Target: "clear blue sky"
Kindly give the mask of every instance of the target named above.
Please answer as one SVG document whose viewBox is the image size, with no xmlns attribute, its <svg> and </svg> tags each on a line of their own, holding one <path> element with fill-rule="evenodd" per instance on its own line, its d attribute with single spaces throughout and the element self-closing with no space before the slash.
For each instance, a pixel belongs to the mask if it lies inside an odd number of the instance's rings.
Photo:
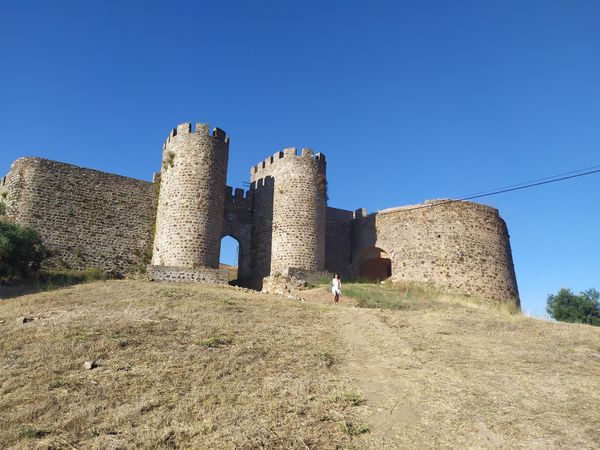
<svg viewBox="0 0 600 450">
<path fill-rule="evenodd" d="M 249 167 L 285 146 L 310 147 L 327 154 L 330 205 L 350 209 L 365 207 L 370 211 L 437 198 L 455 197 L 600 164 L 600 2 L 595 0 L 358 2 L 354 1 L 230 1 L 208 2 L 144 1 L 0 1 L 0 136 L 0 173 L 6 173 L 15 158 L 34 155 L 144 179 L 159 170 L 161 146 L 171 127 L 183 121 L 206 122 L 224 129 L 231 135 L 229 183 L 239 188 L 249 177 Z M 564 286 L 579 290 L 600 286 L 600 212 L 598 205 L 600 174 L 481 200 L 499 209 L 508 224 L 524 312 L 543 316 L 546 296 Z"/>
</svg>

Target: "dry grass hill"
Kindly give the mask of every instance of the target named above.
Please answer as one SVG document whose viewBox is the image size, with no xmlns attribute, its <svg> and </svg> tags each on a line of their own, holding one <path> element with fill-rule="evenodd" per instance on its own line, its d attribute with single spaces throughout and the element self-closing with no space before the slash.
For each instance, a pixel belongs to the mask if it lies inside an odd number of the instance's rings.
<svg viewBox="0 0 600 450">
<path fill-rule="evenodd" d="M 102 281 L 0 300 L 0 448 L 185 448 L 214 449 L 294 448 L 298 449 L 367 448 L 600 448 L 600 328 L 540 321 L 418 288 L 376 285 L 347 285 L 342 303 L 334 308 L 324 287 L 308 290 L 304 302 L 223 287 L 131 281 Z"/>
</svg>

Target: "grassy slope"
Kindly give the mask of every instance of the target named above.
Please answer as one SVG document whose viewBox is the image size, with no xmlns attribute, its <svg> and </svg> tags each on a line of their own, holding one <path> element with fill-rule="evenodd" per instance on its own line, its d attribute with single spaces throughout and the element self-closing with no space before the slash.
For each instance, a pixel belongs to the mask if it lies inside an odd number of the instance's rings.
<svg viewBox="0 0 600 450">
<path fill-rule="evenodd" d="M 347 402 L 331 402 L 331 394 L 343 388 L 336 376 L 332 350 L 337 344 L 321 305 L 307 305 L 225 288 L 126 281 L 96 283 L 0 301 L 0 333 L 0 447 L 117 448 L 121 447 L 160 448 L 311 448 L 336 445 L 346 446 L 353 438 L 340 427 L 340 422 L 353 420 L 353 407 Z M 17 316 L 42 314 L 43 318 L 24 324 L 17 324 Z M 100 368 L 85 371 L 83 362 L 98 358 Z"/>
<path fill-rule="evenodd" d="M 128 447 L 169 448 L 416 448 L 600 448 L 600 328 L 543 322 L 464 302 L 454 295 L 432 299 L 432 292 L 381 286 L 349 285 L 341 306 L 324 305 L 330 295 L 321 288 L 306 292 L 307 304 L 224 288 L 125 281 L 98 283 L 0 301 L 0 394 L 0 446 L 104 448 Z M 17 316 L 41 314 L 46 317 L 24 324 L 16 323 Z M 100 369 L 84 370 L 82 362 L 99 357 Z M 355 303 L 377 309 L 347 308 Z"/>
<path fill-rule="evenodd" d="M 377 410 L 387 411 L 380 427 L 374 419 L 373 432 L 366 437 L 374 448 L 600 448 L 600 328 L 583 325 L 547 322 L 506 313 L 506 308 L 471 304 L 454 295 L 442 295 L 435 300 L 425 300 L 426 292 L 419 289 L 361 285 L 347 285 L 346 292 L 353 291 L 359 302 L 369 306 L 394 304 L 396 311 L 381 309 L 348 309 L 346 316 L 353 333 L 361 323 L 366 323 L 361 339 L 355 344 L 361 363 L 358 373 L 364 372 L 366 367 L 380 367 L 371 376 L 372 383 L 358 383 L 367 400 L 365 413 L 377 420 Z"/>
</svg>

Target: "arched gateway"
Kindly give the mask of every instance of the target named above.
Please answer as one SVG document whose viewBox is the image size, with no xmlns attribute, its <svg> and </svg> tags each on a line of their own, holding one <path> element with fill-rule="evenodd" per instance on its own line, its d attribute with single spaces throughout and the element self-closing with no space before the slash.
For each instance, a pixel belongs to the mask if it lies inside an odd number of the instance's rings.
<svg viewBox="0 0 600 450">
<path fill-rule="evenodd" d="M 367 247 L 358 252 L 358 258 L 359 276 L 365 279 L 381 281 L 386 279 L 392 276 L 392 266 L 390 257 L 385 251 L 377 247 Z"/>
</svg>

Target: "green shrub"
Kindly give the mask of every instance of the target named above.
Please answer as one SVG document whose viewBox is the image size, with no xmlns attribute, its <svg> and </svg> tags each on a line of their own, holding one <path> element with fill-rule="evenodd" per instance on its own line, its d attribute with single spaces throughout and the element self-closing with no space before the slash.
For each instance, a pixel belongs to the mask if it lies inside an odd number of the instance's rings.
<svg viewBox="0 0 600 450">
<path fill-rule="evenodd" d="M 365 401 L 361 394 L 354 392 L 340 392 L 332 394 L 331 401 L 335 403 L 339 403 L 343 402 L 348 403 L 353 406 L 358 406 L 364 403 Z"/>
<path fill-rule="evenodd" d="M 231 344 L 232 340 L 231 338 L 219 336 L 212 336 L 207 338 L 199 340 L 198 345 L 209 348 L 219 348 Z"/>
<path fill-rule="evenodd" d="M 0 217 L 5 216 L 6 214 L 6 206 L 4 202 L 2 201 L 0 201 Z"/>
<path fill-rule="evenodd" d="M 363 423 L 355 424 L 351 422 L 345 421 L 347 420 L 343 420 L 338 423 L 339 427 L 342 432 L 350 436 L 357 436 L 366 433 L 370 431 L 369 425 Z"/>
<path fill-rule="evenodd" d="M 38 439 L 42 438 L 51 433 L 51 431 L 47 429 L 40 429 L 27 425 L 21 427 L 19 431 L 19 437 L 23 438 L 32 439 Z"/>
<path fill-rule="evenodd" d="M 19 277 L 27 277 L 39 269 L 42 262 L 46 255 L 40 236 L 34 229 L 3 221 L 0 221 L 0 280 L 6 280 Z"/>
<path fill-rule="evenodd" d="M 556 320 L 560 321 L 574 323 L 583 323 L 596 326 L 600 326 L 600 294 L 596 289 L 591 289 L 584 291 L 577 295 L 567 288 L 561 288 L 556 295 L 552 294 L 548 295 L 546 311 Z"/>
</svg>

